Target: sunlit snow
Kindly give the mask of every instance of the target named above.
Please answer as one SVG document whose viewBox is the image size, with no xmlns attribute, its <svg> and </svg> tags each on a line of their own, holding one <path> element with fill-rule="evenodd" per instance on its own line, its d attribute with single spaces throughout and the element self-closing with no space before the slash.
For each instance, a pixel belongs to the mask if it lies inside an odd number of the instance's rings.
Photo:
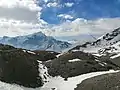
<svg viewBox="0 0 120 90">
<path fill-rule="evenodd" d="M 74 90 L 75 87 L 76 89 L 77 84 L 80 84 L 83 80 L 93 77 L 100 75 L 111 73 L 115 73 L 120 71 L 109 70 L 111 71 L 97 72 L 95 72 L 81 75 L 74 77 L 70 78 L 69 77 L 67 81 L 64 81 L 64 78 L 60 77 L 61 76 L 55 77 L 51 77 L 49 78 L 49 82 L 45 83 L 43 87 L 34 89 L 33 88 L 29 88 L 21 87 L 17 85 L 13 85 L 1 82 L 0 83 L 0 90 Z"/>
<path fill-rule="evenodd" d="M 72 59 L 74 60 L 69 60 L 69 62 L 74 62 L 81 61 L 83 60 L 77 59 Z"/>
</svg>

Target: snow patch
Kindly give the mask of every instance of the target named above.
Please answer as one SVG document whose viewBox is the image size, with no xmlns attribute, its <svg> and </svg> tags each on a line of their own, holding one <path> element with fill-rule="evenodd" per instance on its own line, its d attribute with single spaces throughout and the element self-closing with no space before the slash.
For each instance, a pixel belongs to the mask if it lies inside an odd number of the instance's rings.
<svg viewBox="0 0 120 90">
<path fill-rule="evenodd" d="M 98 63 L 102 66 L 106 66 L 104 64 L 100 63 Z"/>
<path fill-rule="evenodd" d="M 75 52 L 80 51 L 82 50 L 72 50 L 72 52 Z"/>
<path fill-rule="evenodd" d="M 72 59 L 74 60 L 69 60 L 69 62 L 74 62 L 81 61 L 83 60 L 77 59 Z"/>
<path fill-rule="evenodd" d="M 95 59 L 95 61 L 100 62 L 99 60 Z"/>
<path fill-rule="evenodd" d="M 22 51 L 26 53 L 27 52 L 28 53 L 36 55 L 34 54 L 37 54 L 31 51 L 23 50 Z"/>
<path fill-rule="evenodd" d="M 65 79 L 59 76 L 57 77 L 50 78 L 49 82 L 43 85 L 45 86 L 41 87 L 41 90 L 74 90 L 77 86 L 77 84 L 80 84 L 83 80 L 94 77 L 100 75 L 111 73 L 116 73 L 120 71 L 109 70 L 111 71 L 96 72 L 85 74 L 70 78 L 69 77 L 67 81 L 63 80 Z M 52 89 L 53 88 L 55 89 Z"/>
<path fill-rule="evenodd" d="M 23 50 L 23 52 L 26 52 L 26 50 Z"/>
<path fill-rule="evenodd" d="M 120 53 L 116 55 L 109 57 L 112 59 L 119 57 L 120 57 Z"/>
<path fill-rule="evenodd" d="M 37 54 L 31 51 L 27 51 L 28 53 L 36 55 L 34 54 Z"/>
<path fill-rule="evenodd" d="M 103 54 L 94 53 L 96 54 L 91 54 L 99 57 L 103 56 Z"/>
<path fill-rule="evenodd" d="M 103 62 L 104 65 L 107 65 L 107 63 Z"/>
<path fill-rule="evenodd" d="M 56 55 L 57 58 L 64 54 L 65 53 L 61 53 L 61 54 Z"/>
<path fill-rule="evenodd" d="M 39 75 L 42 79 L 44 84 L 45 83 L 49 81 L 50 80 L 48 80 L 50 76 L 48 73 L 47 67 L 44 65 L 43 65 L 42 61 L 37 60 L 39 63 L 39 70 L 38 68 L 39 72 Z"/>
<path fill-rule="evenodd" d="M 103 66 L 107 65 L 107 63 L 99 61 L 100 60 L 95 59 L 95 61 L 99 63 L 99 65 Z"/>
</svg>

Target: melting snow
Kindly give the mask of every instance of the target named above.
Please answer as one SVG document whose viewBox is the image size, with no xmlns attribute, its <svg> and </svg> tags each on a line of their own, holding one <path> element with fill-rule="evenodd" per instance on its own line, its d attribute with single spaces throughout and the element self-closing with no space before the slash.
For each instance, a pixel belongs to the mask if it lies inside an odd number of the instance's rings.
<svg viewBox="0 0 120 90">
<path fill-rule="evenodd" d="M 99 60 L 95 59 L 95 61 L 100 62 Z"/>
<path fill-rule="evenodd" d="M 120 57 L 120 53 L 116 55 L 109 57 L 112 59 L 119 57 Z"/>
<path fill-rule="evenodd" d="M 76 52 L 81 50 L 72 50 L 72 52 Z"/>
<path fill-rule="evenodd" d="M 26 52 L 32 54 L 37 54 L 31 51 L 22 50 L 24 51 L 22 52 Z"/>
<path fill-rule="evenodd" d="M 64 81 L 64 78 L 60 77 L 61 76 L 58 77 L 50 78 L 49 82 L 44 85 L 41 89 L 42 90 L 51 90 L 51 88 L 55 88 L 57 90 L 75 90 L 73 89 L 77 87 L 77 84 L 80 84 L 83 80 L 94 77 L 100 75 L 110 73 L 115 73 L 119 71 L 110 70 L 110 71 L 99 72 L 95 72 L 81 75 L 74 77 L 70 78 L 69 77 L 67 81 Z"/>
<path fill-rule="evenodd" d="M 23 50 L 23 52 L 26 52 L 26 50 Z"/>
<path fill-rule="evenodd" d="M 95 59 L 95 61 L 96 61 L 102 66 L 108 65 L 107 64 L 107 63 L 99 61 L 100 60 Z"/>
<path fill-rule="evenodd" d="M 56 55 L 57 58 L 64 54 L 65 53 L 61 53 L 61 54 Z"/>
<path fill-rule="evenodd" d="M 94 53 L 96 54 L 91 54 L 99 57 L 103 56 L 103 54 Z"/>
<path fill-rule="evenodd" d="M 53 77 L 49 78 L 49 82 L 45 83 L 43 87 L 34 89 L 33 88 L 29 88 L 21 87 L 17 85 L 13 85 L 1 82 L 0 83 L 0 90 L 75 90 L 73 89 L 77 87 L 77 84 L 80 84 L 83 80 L 94 77 L 100 75 L 111 73 L 115 73 L 120 71 L 109 70 L 111 71 L 97 72 L 95 72 L 81 75 L 74 77 L 70 78 L 69 77 L 67 81 L 64 81 L 64 78 L 60 77 L 61 76 L 55 77 Z"/>
<path fill-rule="evenodd" d="M 37 54 L 31 51 L 26 51 L 31 54 Z"/>
<path fill-rule="evenodd" d="M 48 82 L 49 77 L 50 77 L 48 73 L 47 67 L 41 63 L 43 62 L 38 60 L 39 64 L 39 75 L 42 79 L 44 83 L 47 82 Z"/>
<path fill-rule="evenodd" d="M 106 64 L 107 66 L 107 63 L 103 62 L 105 66 Z"/>
<path fill-rule="evenodd" d="M 77 59 L 72 59 L 74 60 L 69 60 L 69 62 L 74 62 L 81 61 L 83 60 Z"/>
<path fill-rule="evenodd" d="M 106 66 L 104 64 L 100 63 L 98 63 L 102 66 Z"/>
</svg>

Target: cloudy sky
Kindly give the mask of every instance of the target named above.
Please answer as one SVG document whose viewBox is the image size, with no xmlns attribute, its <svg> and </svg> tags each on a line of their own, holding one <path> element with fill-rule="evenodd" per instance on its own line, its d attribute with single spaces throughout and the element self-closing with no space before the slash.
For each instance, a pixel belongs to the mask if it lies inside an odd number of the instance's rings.
<svg viewBox="0 0 120 90">
<path fill-rule="evenodd" d="M 49 35 L 53 36 L 57 38 L 82 36 L 85 36 L 90 34 L 95 35 L 101 35 L 112 30 L 112 29 L 120 27 L 120 0 L 0 0 L 0 36 L 12 36 L 25 35 L 41 31 L 47 35 Z"/>
</svg>

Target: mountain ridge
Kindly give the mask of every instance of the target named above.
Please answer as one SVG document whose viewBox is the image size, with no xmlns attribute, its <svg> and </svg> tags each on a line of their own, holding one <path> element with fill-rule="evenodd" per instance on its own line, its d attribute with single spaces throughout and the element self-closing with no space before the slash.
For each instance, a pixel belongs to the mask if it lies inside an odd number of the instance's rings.
<svg viewBox="0 0 120 90">
<path fill-rule="evenodd" d="M 78 45 L 70 50 L 68 51 L 76 51 L 74 50 L 78 51 L 76 50 L 80 51 L 78 50 L 90 53 L 97 53 L 102 54 L 100 53 L 105 53 L 109 50 L 113 51 L 111 50 L 116 48 L 112 46 L 115 46 L 118 42 L 119 44 L 120 38 L 120 28 L 116 28 L 118 29 L 114 29 L 112 32 L 108 33 L 107 33 L 99 38 L 95 41 L 91 42 L 87 42 L 81 45 Z M 103 51 L 105 48 L 105 52 Z"/>
<path fill-rule="evenodd" d="M 71 45 L 70 43 L 62 41 L 57 40 L 51 36 L 47 36 L 41 32 L 37 32 L 39 33 L 36 33 L 24 36 L 10 37 L 5 36 L 0 38 L 0 43 L 5 44 L 11 45 L 18 48 L 22 48 L 30 50 L 44 50 L 51 51 L 60 52 L 65 49 L 70 47 Z"/>
</svg>

